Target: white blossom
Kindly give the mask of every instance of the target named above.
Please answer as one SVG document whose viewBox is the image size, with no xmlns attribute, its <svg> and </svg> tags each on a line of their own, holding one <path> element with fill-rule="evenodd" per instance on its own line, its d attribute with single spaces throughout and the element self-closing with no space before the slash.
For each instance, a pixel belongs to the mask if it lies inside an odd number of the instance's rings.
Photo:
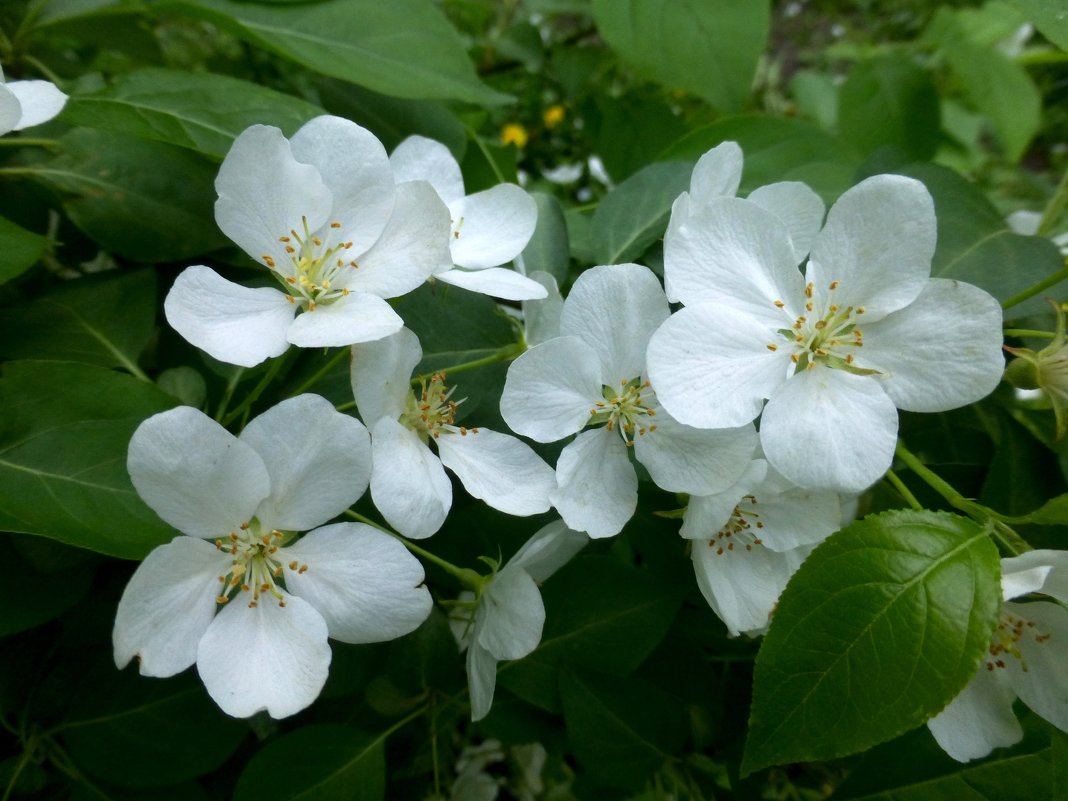
<svg viewBox="0 0 1068 801">
<path fill-rule="evenodd" d="M 5 82 L 3 72 L 0 68 L 0 135 L 42 124 L 56 117 L 65 106 L 68 96 L 58 89 L 53 83 L 43 80 L 30 80 Z"/>
</svg>

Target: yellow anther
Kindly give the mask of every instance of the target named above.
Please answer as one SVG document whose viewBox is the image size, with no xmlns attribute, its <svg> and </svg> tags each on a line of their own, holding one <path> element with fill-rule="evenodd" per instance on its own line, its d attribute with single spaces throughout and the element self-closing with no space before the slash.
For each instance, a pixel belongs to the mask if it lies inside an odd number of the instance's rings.
<svg viewBox="0 0 1068 801">
<path fill-rule="evenodd" d="M 778 347 L 776 344 L 770 343 L 766 346 L 768 350 L 773 351 L 777 351 Z"/>
<path fill-rule="evenodd" d="M 775 306 L 780 309 L 784 308 L 784 302 L 780 300 L 775 300 L 774 303 Z"/>
<path fill-rule="evenodd" d="M 839 284 L 839 280 L 834 280 L 830 283 L 829 288 L 830 290 L 834 290 L 838 288 Z"/>
</svg>

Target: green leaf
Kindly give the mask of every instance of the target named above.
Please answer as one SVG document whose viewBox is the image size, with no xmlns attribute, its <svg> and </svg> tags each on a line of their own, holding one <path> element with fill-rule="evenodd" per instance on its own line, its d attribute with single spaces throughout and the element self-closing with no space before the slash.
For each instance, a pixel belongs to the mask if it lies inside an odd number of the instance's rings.
<svg viewBox="0 0 1068 801">
<path fill-rule="evenodd" d="M 680 587 L 659 575 L 624 565 L 606 556 L 579 556 L 544 585 L 542 595 L 546 610 L 546 620 L 540 645 L 531 655 L 499 668 L 500 684 L 533 704 L 552 711 L 559 711 L 558 674 L 562 665 L 585 667 L 618 676 L 627 675 L 641 664 L 665 635 L 680 604 Z"/>
<path fill-rule="evenodd" d="M 32 168 L 34 175 L 61 192 L 72 195 L 62 205 L 74 223 L 105 249 L 131 260 L 146 262 L 183 260 L 221 246 L 228 242 L 215 225 L 213 209 L 216 166 L 189 151 L 166 144 L 92 129 L 78 129 L 63 137 L 61 155 L 47 165 Z"/>
<path fill-rule="evenodd" d="M 1027 515 L 1030 521 L 1042 525 L 1068 525 L 1068 493 L 1056 497 L 1048 501 L 1040 507 Z"/>
<path fill-rule="evenodd" d="M 5 535 L 0 539 L 5 549 L 5 602 L 0 607 L 0 637 L 34 627 L 57 617 L 77 603 L 89 590 L 95 571 L 83 564 L 62 567 L 54 570 L 40 570 L 21 555 L 6 538 L 19 535 Z"/>
<path fill-rule="evenodd" d="M 4 254 L 0 264 L 0 285 L 21 274 L 36 263 L 44 253 L 48 244 L 47 238 L 27 230 L 0 215 L 0 251 Z"/>
<path fill-rule="evenodd" d="M 975 672 L 981 655 L 989 644 L 1000 601 L 998 552 L 984 531 L 970 520 L 943 513 L 905 510 L 888 512 L 856 522 L 821 544 L 802 565 L 784 591 L 756 662 L 750 729 L 742 765 L 744 775 L 773 764 L 830 759 L 863 750 L 923 723 L 956 696 Z"/>
<path fill-rule="evenodd" d="M 1022 11 L 1026 18 L 1032 22 L 1044 36 L 1063 50 L 1068 50 L 1068 15 L 1061 0 L 1008 0 L 1015 6 Z"/>
<path fill-rule="evenodd" d="M 126 472 L 126 456 L 129 439 L 141 421 L 176 404 L 173 399 L 150 384 L 100 367 L 72 363 L 27 361 L 6 363 L 0 376 L 0 407 L 6 410 L 0 422 L 0 482 L 5 490 L 0 496 L 0 530 L 40 535 L 119 558 L 140 559 L 156 546 L 172 539 L 176 532 L 160 520 L 137 495 Z"/>
<path fill-rule="evenodd" d="M 865 156 L 885 146 L 902 150 L 908 160 L 925 160 L 934 155 L 940 140 L 940 103 L 937 90 L 926 72 L 913 64 L 909 58 L 901 56 L 887 56 L 856 65 L 839 89 L 837 117 L 840 137 Z"/>
<path fill-rule="evenodd" d="M 330 0 L 312 5 L 263 6 L 226 0 L 166 0 L 158 5 L 162 10 L 202 17 L 245 41 L 331 77 L 344 79 L 384 94 L 413 99 L 450 99 L 485 105 L 499 105 L 511 99 L 487 87 L 477 77 L 460 36 L 436 6 L 424 0 L 392 0 L 387 4 L 374 0 Z"/>
<path fill-rule="evenodd" d="M 58 361 L 73 361 L 125 369 L 135 374 L 140 373 L 136 363 L 155 330 L 156 276 L 150 269 L 85 277 L 62 285 L 57 289 L 30 302 L 6 309 L 0 320 L 0 356 L 11 359 L 36 359 Z"/>
<path fill-rule="evenodd" d="M 604 167 L 615 182 L 620 182 L 655 160 L 661 152 L 686 132 L 687 127 L 682 118 L 663 99 L 635 97 L 635 93 L 629 93 L 620 98 L 604 96 L 598 98 L 597 105 L 601 118 L 594 151 L 601 157 Z"/>
<path fill-rule="evenodd" d="M 113 85 L 93 94 L 72 95 L 61 116 L 64 122 L 168 143 L 219 158 L 225 156 L 236 136 L 254 123 L 280 127 L 288 137 L 306 121 L 325 112 L 314 105 L 294 97 L 239 79 L 206 73 L 193 73 L 155 68 L 148 68 L 121 75 Z"/>
<path fill-rule="evenodd" d="M 560 203 L 551 195 L 535 191 L 532 195 L 537 205 L 537 224 L 533 235 L 522 253 L 523 262 L 527 273 L 542 271 L 549 273 L 556 279 L 558 286 L 563 286 L 567 279 L 570 265 L 570 247 L 566 220 Z"/>
<path fill-rule="evenodd" d="M 248 734 L 247 725 L 223 714 L 209 697 L 194 674 L 188 672 L 178 677 L 164 680 L 142 677 L 132 670 L 117 672 L 113 665 L 103 664 L 98 673 L 86 678 L 69 719 L 57 726 L 69 755 L 78 766 L 90 774 L 120 786 L 137 788 L 160 787 L 203 775 L 223 764 Z"/>
<path fill-rule="evenodd" d="M 604 197 L 593 216 L 591 233 L 597 263 L 606 265 L 632 261 L 642 255 L 652 244 L 663 236 L 674 200 L 689 187 L 692 165 L 679 162 L 662 162 L 648 165 L 620 184 Z"/>
<path fill-rule="evenodd" d="M 740 3 L 729 0 L 678 0 L 669 4 L 653 0 L 593 0 L 593 11 L 598 30 L 619 58 L 643 76 L 659 82 L 670 89 L 680 89 L 700 97 L 719 109 L 732 110 L 742 107 L 749 96 L 758 60 L 766 44 L 770 25 L 769 3 L 764 0 Z"/>
<path fill-rule="evenodd" d="M 384 735 L 376 738 L 349 727 L 333 725 L 316 725 L 300 728 L 272 741 L 254 755 L 239 778 L 233 796 L 233 801 L 261 801 L 266 798 L 282 801 L 382 801 L 385 797 L 385 775 Z"/>
<path fill-rule="evenodd" d="M 560 676 L 560 691 L 568 737 L 577 757 L 591 774 L 608 785 L 626 788 L 638 787 L 663 763 L 670 760 L 682 746 L 687 732 L 686 713 L 680 701 L 639 677 L 620 678 L 601 673 L 563 671 Z"/>
</svg>

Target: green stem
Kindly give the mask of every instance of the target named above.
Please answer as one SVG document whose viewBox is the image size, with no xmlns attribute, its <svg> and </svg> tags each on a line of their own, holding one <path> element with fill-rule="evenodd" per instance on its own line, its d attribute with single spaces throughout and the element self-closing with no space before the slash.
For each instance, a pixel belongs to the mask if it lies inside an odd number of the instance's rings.
<svg viewBox="0 0 1068 801">
<path fill-rule="evenodd" d="M 909 505 L 913 509 L 918 511 L 923 509 L 922 505 L 915 497 L 896 473 L 892 470 L 887 470 L 886 478 Z"/>
<path fill-rule="evenodd" d="M 246 369 L 240 367 L 236 369 L 228 382 L 215 417 L 216 422 L 221 422 L 225 415 L 228 406 L 232 399 L 233 395 L 240 380 Z"/>
<path fill-rule="evenodd" d="M 39 174 L 40 170 L 30 167 L 5 167 L 0 169 L 0 176 L 8 176 L 19 177 L 26 176 L 31 177 Z"/>
<path fill-rule="evenodd" d="M 513 360 L 524 352 L 525 346 L 521 343 L 513 343 L 500 349 L 485 357 L 467 362 L 452 365 L 441 370 L 436 370 L 432 373 L 416 376 L 411 379 L 412 386 L 418 386 L 423 382 L 431 379 L 434 374 L 443 373 L 448 376 L 459 372 L 463 372 L 494 364 Z"/>
<path fill-rule="evenodd" d="M 1024 291 L 1006 300 L 1001 303 L 1002 308 L 1006 310 L 1042 292 L 1046 289 L 1053 286 L 1068 277 L 1068 265 L 1066 265 L 1052 275 L 1041 281 Z"/>
<path fill-rule="evenodd" d="M 58 141 L 50 139 L 22 137 L 8 137 L 4 138 L 0 138 L 0 146 L 12 147 L 17 146 L 35 146 L 49 148 L 53 148 L 58 146 Z"/>
<path fill-rule="evenodd" d="M 336 367 L 336 365 L 352 352 L 349 348 L 341 348 L 327 363 L 308 379 L 296 390 L 288 397 L 293 397 L 305 393 Z"/>
<path fill-rule="evenodd" d="M 353 519 L 371 526 L 395 538 L 413 553 L 436 565 L 457 578 L 464 584 L 477 592 L 484 582 L 483 577 L 475 571 L 468 568 L 461 568 L 416 545 L 398 533 L 372 519 L 350 509 L 344 513 Z"/>
<path fill-rule="evenodd" d="M 36 742 L 35 737 L 31 734 L 17 763 L 12 773 L 3 795 L 1 801 L 8 801 L 15 789 L 23 771 L 32 758 L 33 754 L 36 749 Z"/>
<path fill-rule="evenodd" d="M 966 514 L 979 522 L 984 522 L 992 518 L 997 518 L 997 514 L 983 506 L 966 498 L 943 479 L 924 465 L 920 459 L 907 448 L 902 441 L 898 440 L 896 454 L 913 472 L 947 501 L 950 505 Z"/>
<path fill-rule="evenodd" d="M 995 521 L 993 527 L 995 535 L 1004 546 L 1006 550 L 1014 555 L 1018 555 L 1034 549 L 1024 540 L 1009 526 L 1005 522 L 999 521 Z"/>
<path fill-rule="evenodd" d="M 63 79 L 54 72 L 46 65 L 38 59 L 30 55 L 23 55 L 22 60 L 35 68 L 46 78 L 60 89 L 64 83 Z"/>
<path fill-rule="evenodd" d="M 285 360 L 284 354 L 272 362 L 270 366 L 254 389 L 246 396 L 238 406 L 231 411 L 222 419 L 221 424 L 225 427 L 251 407 L 276 376 Z"/>
<path fill-rule="evenodd" d="M 1053 225 L 1059 220 L 1068 202 L 1068 169 L 1059 182 L 1052 198 L 1047 204 L 1036 231 L 1037 236 L 1047 236 L 1051 234 Z"/>
<path fill-rule="evenodd" d="M 335 408 L 338 412 L 343 412 L 351 410 L 356 408 L 356 404 L 354 400 L 337 405 Z"/>
<path fill-rule="evenodd" d="M 1004 335 L 1010 337 L 1054 339 L 1055 333 L 1048 331 L 1029 329 L 1020 329 L 1010 328 L 1003 331 Z"/>
<path fill-rule="evenodd" d="M 469 128 L 468 133 L 480 150 L 493 171 L 498 183 L 508 183 L 508 179 L 504 176 L 492 155 L 489 151 L 484 141 L 478 136 L 477 132 Z"/>
</svg>

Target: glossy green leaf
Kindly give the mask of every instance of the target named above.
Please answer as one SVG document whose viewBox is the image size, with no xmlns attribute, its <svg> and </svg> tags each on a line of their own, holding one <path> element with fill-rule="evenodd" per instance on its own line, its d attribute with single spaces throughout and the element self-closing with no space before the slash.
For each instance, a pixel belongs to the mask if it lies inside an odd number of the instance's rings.
<svg viewBox="0 0 1068 801">
<path fill-rule="evenodd" d="M 839 89 L 837 118 L 840 136 L 854 149 L 865 155 L 885 147 L 897 148 L 910 160 L 925 160 L 934 155 L 940 140 L 940 103 L 938 93 L 928 74 L 905 56 L 888 56 L 856 65 Z"/>
<path fill-rule="evenodd" d="M 216 167 L 200 156 L 172 145 L 90 129 L 77 129 L 61 139 L 62 154 L 44 166 L 34 168 L 34 175 L 66 196 L 62 205 L 74 223 L 105 249 L 131 260 L 146 262 L 182 260 L 222 246 L 228 241 L 216 227 L 213 210 Z"/>
<path fill-rule="evenodd" d="M 558 286 L 562 286 L 567 280 L 570 262 L 570 247 L 566 222 L 561 205 L 552 195 L 536 192 L 531 194 L 537 204 L 538 215 L 535 231 L 521 255 L 527 272 L 542 271 L 549 273 L 556 279 Z"/>
<path fill-rule="evenodd" d="M 680 89 L 702 98 L 720 110 L 739 109 L 749 96 L 758 60 L 766 44 L 770 24 L 769 3 L 763 0 L 739 3 L 728 0 L 678 0 L 669 4 L 651 0 L 593 0 L 593 11 L 598 30 L 620 59 L 644 76 L 657 81 L 670 89 Z"/>
<path fill-rule="evenodd" d="M 49 570 L 42 570 L 25 558 L 6 538 L 20 535 L 4 535 L 0 539 L 5 551 L 5 565 L 7 569 L 5 580 L 5 602 L 0 607 L 0 637 L 34 627 L 57 617 L 77 603 L 89 590 L 95 571 L 91 565 L 81 564 L 68 565 Z"/>
<path fill-rule="evenodd" d="M 113 85 L 92 94 L 74 95 L 65 106 L 62 119 L 69 124 L 101 129 L 176 145 L 219 158 L 225 156 L 235 137 L 252 124 L 274 125 L 290 136 L 306 121 L 325 112 L 312 104 L 294 97 L 239 79 L 206 73 L 191 73 L 149 67 L 120 76 Z"/>
<path fill-rule="evenodd" d="M 1043 525 L 1068 525 L 1068 493 L 1053 498 L 1034 511 L 1027 515 L 1031 522 Z"/>
<path fill-rule="evenodd" d="M 421 0 L 392 0 L 388 4 L 372 0 L 329 0 L 311 5 L 284 5 L 266 6 L 227 0 L 167 0 L 159 5 L 164 10 L 203 17 L 230 33 L 272 53 L 290 59 L 324 75 L 350 81 L 384 94 L 413 99 L 448 99 L 493 106 L 508 101 L 508 97 L 489 88 L 478 80 L 461 38 L 434 4 Z"/>
<path fill-rule="evenodd" d="M 674 200 L 689 187 L 692 165 L 679 162 L 663 162 L 649 165 L 627 179 L 605 196 L 593 216 L 591 232 L 597 263 L 605 265 L 630 262 L 640 257 L 648 247 L 663 236 Z"/>
<path fill-rule="evenodd" d="M 657 159 L 660 153 L 686 132 L 687 127 L 683 119 L 669 104 L 668 99 L 657 97 L 647 98 L 632 92 L 618 98 L 609 96 L 599 98 L 597 106 L 600 113 L 599 131 L 594 146 L 607 172 L 614 182 L 619 183 Z"/>
<path fill-rule="evenodd" d="M 0 356 L 11 359 L 36 359 L 58 361 L 73 361 L 125 369 L 137 373 L 137 360 L 153 334 L 155 326 L 156 276 L 150 269 L 91 276 L 62 284 L 57 289 L 30 302 L 6 309 L 0 319 Z"/>
<path fill-rule="evenodd" d="M 0 380 L 0 408 L 6 409 L 0 427 L 0 530 L 40 535 L 112 556 L 135 559 L 143 557 L 154 547 L 170 540 L 176 534 L 138 497 L 125 470 L 128 442 L 139 422 L 176 404 L 175 400 L 150 384 L 100 367 L 64 362 L 24 361 L 5 364 Z"/>
<path fill-rule="evenodd" d="M 233 801 L 261 801 L 266 798 L 282 801 L 382 801 L 385 797 L 385 775 L 384 736 L 376 738 L 352 728 L 333 725 L 316 725 L 300 728 L 272 741 L 254 755 L 239 778 L 233 796 Z"/>
<path fill-rule="evenodd" d="M 0 259 L 0 285 L 21 274 L 34 265 L 46 250 L 48 242 L 46 238 L 27 230 L 0 215 L 0 250 L 3 254 L 3 259 Z"/>
<path fill-rule="evenodd" d="M 905 510 L 882 513 L 854 523 L 821 544 L 803 564 L 784 591 L 756 662 L 750 728 L 742 769 L 744 774 L 774 764 L 841 757 L 888 740 L 926 721 L 957 695 L 974 673 L 989 643 L 1000 602 L 998 552 L 985 532 L 972 521 L 944 513 Z"/>
<path fill-rule="evenodd" d="M 1021 11 L 1038 29 L 1043 35 L 1063 50 L 1068 50 L 1068 9 L 1061 0 L 1007 0 Z"/>
</svg>

